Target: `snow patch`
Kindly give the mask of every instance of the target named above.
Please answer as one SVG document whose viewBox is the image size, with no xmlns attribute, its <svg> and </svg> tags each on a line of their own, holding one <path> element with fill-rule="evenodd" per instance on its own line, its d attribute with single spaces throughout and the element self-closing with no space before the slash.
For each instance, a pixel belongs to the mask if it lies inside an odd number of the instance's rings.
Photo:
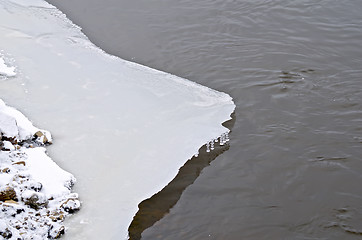
<svg viewBox="0 0 362 240">
<path fill-rule="evenodd" d="M 16 67 L 11 67 L 7 66 L 4 59 L 0 56 L 0 75 L 2 75 L 8 77 L 14 77 L 16 75 L 15 68 Z"/>
<path fill-rule="evenodd" d="M 27 162 L 28 170 L 23 172 L 30 175 L 36 181 L 42 183 L 42 193 L 46 194 L 47 198 L 55 198 L 69 193 L 70 188 L 75 181 L 75 178 L 69 173 L 63 170 L 50 158 L 46 155 L 44 147 L 39 147 L 35 148 L 28 148 L 23 151 L 27 156 Z"/>
</svg>

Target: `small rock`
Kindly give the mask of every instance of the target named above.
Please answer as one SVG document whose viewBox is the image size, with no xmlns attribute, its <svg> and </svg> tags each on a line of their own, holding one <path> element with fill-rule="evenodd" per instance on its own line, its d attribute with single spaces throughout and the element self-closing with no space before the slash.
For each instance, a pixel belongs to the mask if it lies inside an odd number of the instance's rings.
<svg viewBox="0 0 362 240">
<path fill-rule="evenodd" d="M 63 214 L 58 214 L 60 215 L 57 214 L 55 215 L 50 215 L 49 218 L 52 219 L 53 222 L 62 221 L 63 221 L 65 217 L 64 216 Z"/>
<path fill-rule="evenodd" d="M 65 232 L 65 227 L 60 225 L 58 226 L 52 226 L 48 233 L 48 238 L 55 239 L 57 239 L 61 237 Z"/>
<path fill-rule="evenodd" d="M 80 209 L 80 205 L 81 205 L 79 200 L 74 198 L 70 198 L 66 200 L 61 206 L 61 208 L 65 211 L 69 213 L 73 213 L 79 210 Z"/>
<path fill-rule="evenodd" d="M 10 187 L 6 187 L 5 190 L 0 191 L 0 201 L 13 200 L 17 200 L 16 193 L 14 189 Z"/>
<path fill-rule="evenodd" d="M 40 138 L 41 137 L 45 134 L 40 131 L 37 131 L 34 135 L 34 137 Z"/>
<path fill-rule="evenodd" d="M 11 231 L 7 228 L 2 231 L 0 231 L 0 236 L 1 236 L 5 239 L 10 239 L 12 236 L 13 235 Z"/>
<path fill-rule="evenodd" d="M 34 135 L 35 138 L 37 138 L 35 139 L 41 143 L 45 144 L 49 143 L 47 144 L 51 144 L 51 143 L 43 132 L 39 131 L 37 131 Z"/>
<path fill-rule="evenodd" d="M 9 173 L 10 171 L 10 169 L 9 168 L 5 168 L 0 171 L 4 173 Z"/>
<path fill-rule="evenodd" d="M 25 204 L 36 210 L 41 209 L 39 208 L 45 207 L 48 203 L 48 202 L 44 196 L 40 193 L 34 192 L 31 194 L 28 193 L 31 191 L 25 191 L 23 194 L 23 200 Z M 25 193 L 27 194 L 24 194 Z"/>
<path fill-rule="evenodd" d="M 25 166 L 27 164 L 23 161 L 18 161 L 20 162 L 16 162 L 11 165 L 21 165 Z"/>
</svg>

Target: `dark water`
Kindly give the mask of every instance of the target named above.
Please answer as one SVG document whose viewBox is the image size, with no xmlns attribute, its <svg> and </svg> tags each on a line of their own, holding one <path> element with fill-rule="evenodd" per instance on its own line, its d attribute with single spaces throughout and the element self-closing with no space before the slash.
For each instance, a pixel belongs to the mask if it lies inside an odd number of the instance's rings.
<svg viewBox="0 0 362 240">
<path fill-rule="evenodd" d="M 273 0 L 201 0 L 197 1 L 147 0 L 126 1 L 122 0 L 48 0 L 66 13 L 74 22 L 82 27 L 89 38 L 104 50 L 120 57 L 184 77 L 215 89 L 229 93 L 233 97 L 237 107 L 235 114 L 236 120 L 231 136 L 230 149 L 205 168 L 195 182 L 186 189 L 178 202 L 165 217 L 143 233 L 143 239 L 358 239 L 362 238 L 362 1 L 352 0 Z"/>
</svg>

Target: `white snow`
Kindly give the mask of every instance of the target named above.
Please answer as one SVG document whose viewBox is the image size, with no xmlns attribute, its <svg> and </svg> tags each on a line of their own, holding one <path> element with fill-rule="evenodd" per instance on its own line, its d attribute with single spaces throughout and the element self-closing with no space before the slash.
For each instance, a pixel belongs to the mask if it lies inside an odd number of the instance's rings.
<svg viewBox="0 0 362 240">
<path fill-rule="evenodd" d="M 0 56 L 0 75 L 3 75 L 8 77 L 12 77 L 16 75 L 15 71 L 15 67 L 10 67 L 5 64 L 5 60 Z"/>
<path fill-rule="evenodd" d="M 19 74 L 11 81 L 5 81 L 0 84 L 0 96 L 9 103 L 26 110 L 27 116 L 39 125 L 51 131 L 57 141 L 48 151 L 61 167 L 72 172 L 78 180 L 75 188 L 83 202 L 81 211 L 72 217 L 67 224 L 69 228 L 64 239 L 127 239 L 128 227 L 137 210 L 138 203 L 159 191 L 171 181 L 185 162 L 198 152 L 201 146 L 230 131 L 221 125 L 230 118 L 235 106 L 230 96 L 178 77 L 108 55 L 95 46 L 83 35 L 78 27 L 73 25 L 58 9 L 38 7 L 26 7 L 7 0 L 0 0 L 0 47 L 15 60 Z M 34 0 L 28 0 L 29 4 Z"/>
<path fill-rule="evenodd" d="M 25 140 L 32 137 L 37 131 L 43 132 L 50 142 L 52 140 L 51 135 L 48 131 L 42 130 L 35 127 L 33 125 L 22 113 L 14 108 L 7 106 L 1 98 L 0 100 L 0 129 L 3 134 L 8 137 L 15 137 L 20 140 Z"/>
<path fill-rule="evenodd" d="M 2 135 L 10 137 L 13 136 L 17 136 L 19 135 L 17 125 L 16 126 L 16 121 L 13 117 L 6 114 L 2 112 L 0 112 L 0 131 L 4 134 Z M 1 107 L 1 100 L 0 102 L 0 109 Z"/>
<path fill-rule="evenodd" d="M 52 236 L 56 236 L 65 228 L 62 224 L 65 216 L 68 215 L 67 209 L 79 209 L 80 205 L 77 194 L 71 193 L 71 187 L 75 181 L 73 175 L 61 169 L 51 158 L 47 156 L 45 148 L 36 145 L 43 145 L 44 141 L 44 132 L 51 139 L 50 133 L 35 127 L 22 113 L 15 109 L 8 106 L 0 99 L 0 132 L 3 134 L 0 137 L 1 148 L 0 146 L 0 191 L 4 192 L 10 189 L 16 192 L 16 198 L 10 199 L 1 199 L 0 204 L 0 237 L 13 240 L 18 239 L 47 239 L 49 231 Z M 33 207 L 34 200 L 39 207 Z M 63 215 L 62 219 L 57 219 L 59 215 Z M 33 136 L 37 132 L 39 136 Z"/>
<path fill-rule="evenodd" d="M 13 151 L 11 150 L 15 150 L 15 148 L 11 142 L 7 141 L 3 141 L 4 146 L 3 147 L 8 150 Z"/>
<path fill-rule="evenodd" d="M 29 148 L 24 150 L 24 151 L 28 158 L 27 161 L 28 170 L 24 172 L 32 176 L 33 179 L 38 182 L 41 182 L 43 187 L 42 191 L 46 196 L 48 198 L 55 198 L 66 195 L 70 193 L 69 188 L 71 182 L 75 182 L 75 178 L 69 173 L 63 170 L 51 159 L 47 156 L 45 152 L 45 148 L 41 147 L 35 148 Z"/>
</svg>

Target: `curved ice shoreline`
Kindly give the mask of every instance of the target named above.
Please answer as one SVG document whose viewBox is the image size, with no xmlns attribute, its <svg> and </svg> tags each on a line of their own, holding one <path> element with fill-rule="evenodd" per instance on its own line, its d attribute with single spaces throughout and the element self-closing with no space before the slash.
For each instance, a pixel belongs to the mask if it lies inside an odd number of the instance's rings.
<svg viewBox="0 0 362 240">
<path fill-rule="evenodd" d="M 222 123 L 229 120 L 235 106 L 230 96 L 178 77 L 111 56 L 94 46 L 61 12 L 42 1 L 0 1 L 0 27 L 4 37 L 0 38 L 0 44 L 9 55 L 15 59 L 19 75 L 3 84 L 19 93 L 15 96 L 8 91 L 0 89 L 1 96 L 8 102 L 17 106 L 25 106 L 29 117 L 51 131 L 62 143 L 52 148 L 52 156 L 59 156 L 61 166 L 71 170 L 78 180 L 76 187 L 84 203 L 81 212 L 71 218 L 69 222 L 69 232 L 65 237 L 71 239 L 118 239 L 127 237 L 129 224 L 137 210 L 137 204 L 159 191 L 172 180 L 182 165 L 195 154 L 201 146 L 229 131 Z"/>
</svg>

